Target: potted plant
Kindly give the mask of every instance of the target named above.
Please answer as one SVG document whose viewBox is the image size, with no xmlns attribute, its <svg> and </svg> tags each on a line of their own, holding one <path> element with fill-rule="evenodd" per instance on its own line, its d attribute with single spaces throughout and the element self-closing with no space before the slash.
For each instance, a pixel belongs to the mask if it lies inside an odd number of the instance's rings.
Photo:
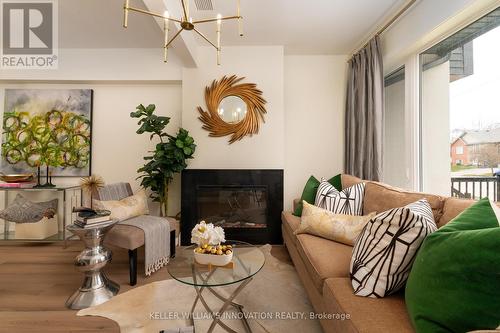
<svg viewBox="0 0 500 333">
<path fill-rule="evenodd" d="M 135 112 L 130 113 L 131 118 L 139 118 L 137 134 L 151 133 L 150 140 L 158 140 L 154 149 L 149 156 L 145 156 L 144 159 L 147 163 L 136 171 L 140 174 L 138 179 L 141 179 L 141 186 L 152 191 L 151 197 L 154 202 L 159 202 L 160 206 L 160 216 L 167 216 L 168 210 L 168 186 L 171 182 L 175 173 L 179 173 L 187 167 L 186 161 L 193 158 L 196 147 L 194 140 L 186 129 L 180 128 L 175 136 L 169 134 L 164 131 L 170 120 L 170 117 L 159 116 L 154 113 L 155 109 L 155 105 L 151 104 L 145 107 L 140 103 Z"/>
</svg>

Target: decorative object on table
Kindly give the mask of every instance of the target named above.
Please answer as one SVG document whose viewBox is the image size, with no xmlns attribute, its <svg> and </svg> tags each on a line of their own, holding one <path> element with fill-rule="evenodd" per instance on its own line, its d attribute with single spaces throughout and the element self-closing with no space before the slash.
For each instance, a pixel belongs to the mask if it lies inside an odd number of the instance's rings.
<svg viewBox="0 0 500 333">
<path fill-rule="evenodd" d="M 98 226 L 106 226 L 114 221 L 111 216 L 111 212 L 108 210 L 95 210 L 91 208 L 83 207 L 73 207 L 73 213 L 77 213 L 77 217 L 74 223 L 76 225 L 83 228 L 92 228 Z"/>
<path fill-rule="evenodd" d="M 80 237 L 86 248 L 75 258 L 75 267 L 84 274 L 84 280 L 81 287 L 72 295 L 66 300 L 66 307 L 73 309 L 81 309 L 100 304 L 107 301 L 117 294 L 120 288 L 118 284 L 109 279 L 102 270 L 112 257 L 112 252 L 103 246 L 103 241 L 105 236 L 113 227 L 116 221 L 103 226 L 98 226 L 87 229 L 81 228 L 75 225 L 68 226 L 67 230 Z"/>
<path fill-rule="evenodd" d="M 29 200 L 19 193 L 12 202 L 4 210 L 0 211 L 0 218 L 1 218 L 7 221 L 16 223 L 15 232 L 15 239 L 45 239 L 57 234 L 58 234 L 58 220 L 56 216 L 58 204 L 58 199 L 56 199 L 44 202 L 34 202 Z"/>
<path fill-rule="evenodd" d="M 195 261 L 199 264 L 213 266 L 227 266 L 231 261 L 233 256 L 232 247 L 231 245 L 222 245 L 225 240 L 225 234 L 223 229 L 219 226 L 215 226 L 211 223 L 208 224 L 203 220 L 192 229 L 191 236 L 191 242 L 198 246 L 193 250 Z"/>
<path fill-rule="evenodd" d="M 21 194 L 17 194 L 12 203 L 8 205 L 6 209 L 0 211 L 0 218 L 17 223 L 35 223 L 41 220 L 45 216 L 50 216 L 50 212 L 57 213 L 58 199 L 54 199 L 46 202 L 34 202 L 27 199 Z"/>
<path fill-rule="evenodd" d="M 33 178 L 33 174 L 31 173 L 17 174 L 5 174 L 1 172 L 0 173 L 0 180 L 1 180 L 7 183 L 14 183 L 31 182 Z"/>
<path fill-rule="evenodd" d="M 199 119 L 203 124 L 202 128 L 210 132 L 209 136 L 214 137 L 231 136 L 229 143 L 231 144 L 239 140 L 248 135 L 251 136 L 258 133 L 261 120 L 264 123 L 265 106 L 266 102 L 262 97 L 262 93 L 254 83 L 239 83 L 245 78 L 234 76 L 228 77 L 224 76 L 220 81 L 214 80 L 210 86 L 205 88 L 205 101 L 208 111 L 204 111 L 202 107 L 198 107 Z"/>
<path fill-rule="evenodd" d="M 451 221 L 426 238 L 417 255 L 406 285 L 405 298 L 409 316 L 417 332 L 467 332 L 498 329 L 500 322 L 500 258 L 499 254 L 500 244 L 500 207 L 486 197 L 463 211 Z"/>
<path fill-rule="evenodd" d="M 41 171 L 48 175 L 48 168 L 51 167 L 52 176 L 84 176 L 90 174 L 91 152 L 92 89 L 5 89 L 5 109 L 3 117 L 3 131 L 1 169 L 6 173 L 31 173 L 35 167 L 40 171 L 39 167 L 44 166 Z M 45 184 L 51 185 L 50 176 Z"/>
<path fill-rule="evenodd" d="M 145 189 L 149 189 L 152 193 L 150 197 L 156 202 L 160 203 L 160 216 L 168 216 L 168 187 L 172 180 L 175 173 L 179 173 L 187 167 L 186 160 L 192 159 L 196 148 L 194 141 L 187 130 L 180 128 L 175 136 L 169 134 L 164 131 L 170 120 L 169 117 L 154 115 L 155 105 L 151 104 L 145 107 L 141 104 L 129 115 L 133 118 L 140 118 L 138 124 L 140 127 L 136 132 L 137 134 L 150 133 L 150 140 L 157 139 L 160 141 L 156 145 L 152 155 L 144 157 L 147 163 L 136 171 L 140 174 L 141 186 Z"/>
<path fill-rule="evenodd" d="M 183 332 L 183 328 L 191 325 L 189 318 L 182 316 L 165 320 L 150 320 L 150 314 L 160 309 L 164 313 L 188 313 L 191 309 L 192 301 L 196 296 L 196 292 L 192 285 L 181 283 L 174 279 L 168 279 L 147 284 L 119 294 L 108 302 L 100 305 L 79 311 L 76 316 L 96 316 L 108 318 L 116 322 L 119 326 L 121 333 L 130 333 L 137 332 L 137 327 L 141 327 L 144 332 L 156 332 L 169 329 Z M 281 313 L 285 308 L 288 313 L 314 313 L 306 292 L 293 265 L 288 262 L 279 260 L 271 254 L 272 245 L 266 245 L 258 248 L 263 252 L 266 264 L 261 269 L 249 288 L 243 289 L 237 297 L 236 302 L 243 304 L 246 313 Z M 318 319 L 295 319 L 284 320 L 277 318 L 262 318 L 258 316 L 249 316 L 248 323 L 252 332 L 257 333 L 271 332 L 276 333 L 304 332 L 311 333 L 323 333 Z M 207 332 L 212 322 L 213 317 L 209 315 L 205 316 L 200 312 L 202 308 L 197 306 L 196 332 Z M 238 332 L 245 332 L 244 323 L 235 316 L 230 315 L 223 322 Z M 178 265 L 179 276 L 183 267 L 188 266 L 187 262 L 182 263 L 188 255 L 183 248 L 179 254 L 179 261 L 174 258 L 168 266 Z M 232 288 L 218 288 L 217 291 L 225 298 L 229 297 Z M 242 277 L 243 268 L 236 268 L 237 277 Z M 165 297 L 165 295 L 175 295 L 175 297 Z M 224 270 L 228 273 L 233 271 Z"/>
<path fill-rule="evenodd" d="M 369 221 L 354 245 L 350 266 L 350 276 L 355 295 L 379 298 L 392 294 L 404 287 L 417 252 L 425 237 L 437 230 L 431 207 L 426 199 L 422 199 L 402 207 L 391 209 L 381 213 Z"/>
<path fill-rule="evenodd" d="M 243 18 L 240 14 L 240 0 L 237 0 L 237 11 L 236 15 L 223 17 L 220 13 L 214 18 L 193 19 L 190 14 L 189 1 L 182 0 L 181 3 L 183 14 L 180 19 L 170 17 L 170 16 L 167 10 L 163 14 L 155 13 L 138 8 L 129 6 L 130 0 L 125 0 L 124 9 L 124 14 L 123 27 L 127 29 L 128 23 L 128 17 L 129 11 L 131 11 L 158 17 L 163 19 L 164 29 L 164 39 L 163 43 L 164 51 L 164 62 L 167 62 L 168 58 L 168 48 L 175 39 L 179 36 L 182 31 L 194 31 L 217 50 L 217 65 L 220 65 L 221 39 L 221 29 L 222 21 L 233 20 L 238 20 L 238 30 L 239 36 L 243 36 L 242 23 Z M 196 25 L 210 23 L 216 23 L 216 30 L 217 38 L 215 43 L 210 40 L 196 28 Z M 180 25 L 178 32 L 169 40 L 169 24 L 171 21 Z M 213 10 L 211 2 L 208 9 Z"/>
<path fill-rule="evenodd" d="M 0 188 L 9 188 L 14 189 L 18 188 L 23 189 L 28 189 L 36 187 L 36 183 L 32 182 L 17 182 L 19 183 L 13 182 L 8 182 L 4 183 L 0 183 Z"/>
<path fill-rule="evenodd" d="M 376 214 L 375 212 L 362 216 L 353 215 L 337 214 L 310 204 L 304 201 L 300 225 L 294 232 L 296 235 L 305 233 L 310 234 L 341 243 L 353 246 L 356 240 L 366 225 Z"/>
<path fill-rule="evenodd" d="M 80 179 L 80 186 L 82 189 L 83 193 L 89 197 L 89 202 L 88 207 L 89 205 L 91 209 L 92 208 L 93 202 L 93 196 L 100 188 L 104 187 L 105 183 L 103 178 L 101 176 L 94 174 L 92 174 L 92 175 L 88 177 L 84 177 Z"/>
<path fill-rule="evenodd" d="M 137 249 L 144 245 L 145 249 L 144 272 L 148 276 L 168 263 L 169 257 L 175 255 L 175 237 L 176 221 L 170 217 L 165 218 L 148 215 L 141 215 L 122 221 L 111 230 L 106 239 L 106 243 L 128 250 L 129 257 L 130 279 L 130 284 L 135 286 L 137 279 Z M 94 201 L 106 202 L 109 201 L 118 201 L 134 195 L 129 183 L 117 183 L 115 184 L 110 184 L 98 189 Z M 111 209 L 111 215 L 115 214 L 119 214 Z"/>
</svg>

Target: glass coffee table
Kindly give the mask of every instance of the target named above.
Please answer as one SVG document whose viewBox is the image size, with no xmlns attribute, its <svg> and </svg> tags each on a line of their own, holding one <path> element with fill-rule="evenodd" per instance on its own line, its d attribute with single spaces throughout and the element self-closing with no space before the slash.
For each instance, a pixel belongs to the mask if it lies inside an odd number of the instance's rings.
<svg viewBox="0 0 500 333">
<path fill-rule="evenodd" d="M 238 311 L 243 314 L 243 305 L 234 302 L 234 298 L 250 283 L 254 275 L 260 271 L 265 263 L 265 258 L 264 254 L 258 247 L 248 243 L 237 241 L 228 241 L 225 243 L 233 246 L 233 268 L 211 266 L 210 271 L 207 265 L 201 265 L 195 262 L 194 257 L 194 253 L 195 245 L 182 248 L 176 252 L 176 257 L 171 260 L 167 267 L 170 275 L 177 281 L 193 286 L 196 292 L 196 296 L 191 309 L 191 322 L 194 327 L 194 312 L 197 304 L 200 302 L 213 319 L 207 333 L 212 332 L 217 325 L 229 332 L 237 332 L 222 321 L 222 316 L 230 307 L 234 307 Z M 202 292 L 206 290 L 221 301 L 222 305 L 218 311 L 210 308 Z M 237 285 L 236 289 L 227 297 L 223 296 L 216 288 L 230 285 Z M 246 332 L 252 332 L 248 323 L 244 315 L 240 315 L 241 319 Z"/>
</svg>

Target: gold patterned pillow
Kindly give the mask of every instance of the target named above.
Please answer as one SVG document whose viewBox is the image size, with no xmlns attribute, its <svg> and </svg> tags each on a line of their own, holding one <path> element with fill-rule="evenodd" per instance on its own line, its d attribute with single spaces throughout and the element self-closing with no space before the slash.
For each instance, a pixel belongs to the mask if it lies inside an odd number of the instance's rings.
<svg viewBox="0 0 500 333">
<path fill-rule="evenodd" d="M 149 212 L 146 194 L 144 190 L 140 190 L 140 191 L 133 195 L 125 198 L 121 200 L 113 200 L 105 201 L 93 200 L 93 208 L 97 210 L 107 210 L 111 211 L 111 218 L 116 219 L 122 221 L 138 216 L 142 215 L 149 214 Z"/>
<path fill-rule="evenodd" d="M 376 214 L 375 212 L 370 213 L 369 215 L 361 216 L 338 214 L 332 212 L 312 205 L 304 201 L 303 204 L 303 211 L 299 228 L 295 232 L 295 234 L 307 233 L 349 245 L 354 245 L 355 241 L 365 226 Z"/>
</svg>

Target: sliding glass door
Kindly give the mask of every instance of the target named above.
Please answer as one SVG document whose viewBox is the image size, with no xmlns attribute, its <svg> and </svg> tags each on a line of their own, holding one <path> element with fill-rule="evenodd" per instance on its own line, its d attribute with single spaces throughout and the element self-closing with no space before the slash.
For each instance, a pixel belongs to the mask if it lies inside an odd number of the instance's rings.
<svg viewBox="0 0 500 333">
<path fill-rule="evenodd" d="M 500 167 L 500 9 L 497 9 L 465 28 L 420 54 L 420 185 L 422 191 L 449 196 L 471 198 L 490 197 L 495 200 L 499 200 L 500 180 L 496 175 Z"/>
</svg>

